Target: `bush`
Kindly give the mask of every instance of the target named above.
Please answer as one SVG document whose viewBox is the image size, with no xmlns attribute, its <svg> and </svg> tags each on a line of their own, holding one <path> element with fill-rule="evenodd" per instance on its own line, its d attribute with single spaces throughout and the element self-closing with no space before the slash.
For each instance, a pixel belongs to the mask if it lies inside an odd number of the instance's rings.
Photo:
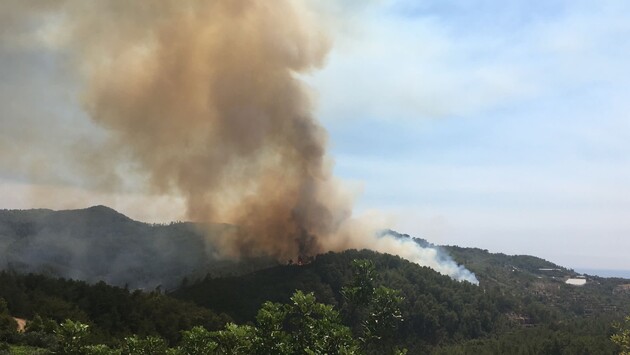
<svg viewBox="0 0 630 355">
<path fill-rule="evenodd" d="M 5 315 L 0 315 L 0 342 L 9 342 L 13 343 L 18 335 L 17 328 L 17 323 L 12 317 Z"/>
<path fill-rule="evenodd" d="M 40 331 L 35 332 L 27 332 L 19 335 L 18 342 L 24 344 L 35 347 L 43 348 L 47 348 L 51 349 L 57 347 L 57 337 L 53 334 L 48 333 Z"/>
<path fill-rule="evenodd" d="M 117 349 L 112 349 L 107 346 L 102 344 L 97 344 L 99 345 L 90 345 L 85 347 L 83 352 L 87 355 L 119 355 L 121 354 L 121 350 Z"/>
<path fill-rule="evenodd" d="M 56 353 L 67 355 L 82 355 L 85 353 L 86 339 L 89 334 L 89 326 L 77 321 L 76 322 L 69 319 L 62 323 L 56 333 L 59 341 L 56 348 Z"/>
<path fill-rule="evenodd" d="M 179 352 L 183 355 L 208 354 L 216 350 L 218 344 L 212 340 L 212 333 L 200 326 L 196 326 L 189 331 L 182 331 L 182 339 L 180 343 Z"/>
<path fill-rule="evenodd" d="M 17 322 L 9 314 L 6 301 L 2 298 L 0 298 L 0 342 L 13 341 L 18 332 L 17 331 Z"/>
<path fill-rule="evenodd" d="M 135 336 L 125 338 L 125 343 L 122 350 L 122 354 L 129 355 L 166 355 L 168 350 L 167 344 L 165 340 L 159 337 L 155 336 L 149 336 L 145 338 L 140 338 Z"/>
</svg>

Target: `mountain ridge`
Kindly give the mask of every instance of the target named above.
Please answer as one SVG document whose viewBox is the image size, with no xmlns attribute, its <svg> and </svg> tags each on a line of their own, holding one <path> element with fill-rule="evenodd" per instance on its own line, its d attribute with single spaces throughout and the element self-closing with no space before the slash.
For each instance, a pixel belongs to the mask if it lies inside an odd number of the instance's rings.
<svg viewBox="0 0 630 355">
<path fill-rule="evenodd" d="M 208 248 L 197 224 L 186 222 L 156 225 L 135 221 L 105 206 L 95 206 L 87 209 L 64 211 L 36 210 L 0 212 L 0 262 L 23 255 L 30 257 L 21 264 L 6 264 L 12 272 L 0 271 L 0 276 L 13 282 L 12 289 L 0 289 L 0 296 L 8 301 L 10 310 L 21 316 L 29 316 L 42 311 L 59 322 L 72 314 L 93 321 L 98 330 L 116 337 L 109 315 L 124 310 L 111 303 L 112 311 L 102 313 L 100 296 L 104 292 L 117 294 L 121 303 L 147 305 L 145 301 L 136 297 L 160 300 L 181 306 L 195 304 L 194 313 L 206 308 L 213 327 L 230 319 L 243 323 L 252 322 L 262 304 L 267 301 L 286 303 L 296 289 L 314 293 L 318 300 L 344 311 L 345 303 L 342 288 L 353 282 L 352 260 L 363 259 L 374 263 L 377 273 L 375 283 L 401 292 L 404 324 L 396 334 L 397 342 L 416 353 L 465 353 L 471 349 L 510 349 L 531 348 L 534 353 L 546 353 L 556 345 L 548 344 L 549 337 L 557 337 L 565 349 L 587 349 L 592 353 L 610 353 L 608 340 L 611 322 L 630 306 L 629 280 L 585 276 L 586 284 L 582 286 L 568 285 L 565 279 L 579 276 L 575 271 L 534 256 L 491 253 L 484 249 L 434 245 L 424 239 L 392 231 L 385 232 L 403 238 L 411 238 L 422 246 L 440 248 L 478 275 L 479 285 L 456 281 L 431 269 L 396 256 L 367 250 L 350 250 L 320 254 L 304 265 L 246 260 L 244 264 L 228 263 L 207 259 L 215 249 Z M 191 325 L 185 322 L 159 330 L 130 330 L 144 334 L 158 333 L 171 341 L 178 340 L 178 331 Z M 80 281 L 57 280 L 38 275 L 23 275 L 27 271 L 90 281 L 92 286 Z M 84 256 L 73 263 L 66 260 L 68 251 Z M 98 280 L 111 284 L 152 291 L 145 292 L 107 286 Z M 75 247 L 83 241 L 81 248 L 69 250 L 56 246 L 55 242 Z M 26 263 L 47 256 L 47 262 L 34 265 Z M 87 294 L 88 299 L 69 291 L 69 287 Z M 169 323 L 155 315 L 155 322 Z M 169 278 L 168 286 L 162 281 L 165 275 Z M 220 231 L 226 225 L 213 225 Z M 63 306 L 50 308 L 47 304 Z M 579 334 L 577 339 L 567 335 Z"/>
<path fill-rule="evenodd" d="M 168 224 L 151 224 L 134 220 L 105 205 L 96 205 L 84 209 L 62 210 L 39 209 L 19 210 L 0 210 L 0 269 L 11 269 L 21 272 L 37 272 L 55 276 L 69 277 L 92 282 L 105 281 L 114 285 L 150 289 L 160 286 L 168 289 L 178 286 L 183 279 L 203 278 L 207 274 L 221 269 L 228 270 L 235 267 L 236 263 L 218 259 L 216 249 L 206 234 L 219 233 L 230 226 L 215 224 L 202 225 L 190 222 L 175 222 Z M 382 232 L 400 238 L 410 238 L 423 247 L 439 248 L 453 257 L 457 263 L 465 266 L 475 273 L 485 274 L 484 268 L 493 267 L 504 268 L 508 273 L 514 270 L 526 271 L 534 277 L 540 276 L 540 268 L 559 269 L 565 276 L 572 277 L 579 274 L 574 271 L 538 257 L 527 255 L 509 255 L 501 253 L 490 253 L 484 249 L 434 245 L 425 239 L 389 230 Z M 240 273 L 278 263 L 262 259 L 257 261 L 246 260 Z M 244 266 L 248 261 L 258 265 L 249 267 Z M 226 273 L 219 271 L 214 276 Z"/>
<path fill-rule="evenodd" d="M 196 274 L 205 275 L 209 265 L 227 263 L 216 257 L 215 248 L 205 234 L 218 233 L 224 225 L 207 225 L 201 226 L 189 223 L 175 223 L 159 225 L 136 221 L 106 206 L 95 206 L 84 209 L 53 211 L 44 209 L 30 210 L 0 210 L 0 268 L 26 272 L 34 272 L 94 282 L 103 281 L 115 285 L 136 288 L 174 287 L 184 278 Z"/>
</svg>

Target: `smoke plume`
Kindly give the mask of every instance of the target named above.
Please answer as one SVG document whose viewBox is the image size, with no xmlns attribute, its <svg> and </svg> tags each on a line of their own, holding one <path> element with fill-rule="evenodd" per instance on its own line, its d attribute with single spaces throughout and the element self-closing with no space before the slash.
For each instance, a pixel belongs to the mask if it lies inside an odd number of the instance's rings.
<svg viewBox="0 0 630 355">
<path fill-rule="evenodd" d="M 326 133 L 311 115 L 311 101 L 297 75 L 322 65 L 330 43 L 309 21 L 306 11 L 295 1 L 222 0 L 213 1 L 134 3 L 123 1 L 73 3 L 72 13 L 66 14 L 66 46 L 84 78 L 83 102 L 90 117 L 111 134 L 106 157 L 128 157 L 144 175 L 151 192 L 163 194 L 178 194 L 185 197 L 188 217 L 193 220 L 229 223 L 239 227 L 233 235 L 226 235 L 220 244 L 226 254 L 236 256 L 269 255 L 284 258 L 321 251 L 319 238 L 333 234 L 350 212 L 350 204 L 336 190 L 325 155 Z M 102 159 L 95 159 L 92 171 L 103 171 Z"/>
<path fill-rule="evenodd" d="M 143 181 L 139 185 L 150 194 L 182 196 L 188 218 L 200 222 L 226 223 L 238 226 L 215 241 L 222 254 L 233 257 L 269 255 L 284 260 L 340 247 L 361 247 L 393 251 L 362 231 L 367 228 L 352 218 L 352 200 L 331 174 L 331 163 L 326 154 L 327 133 L 313 116 L 311 98 L 300 77 L 324 64 L 331 43 L 301 1 L 288 0 L 140 1 L 109 0 L 105 1 L 45 1 L 27 5 L 20 1 L 8 1 L 17 9 L 7 27 L 27 31 L 36 14 L 45 14 L 47 26 L 36 31 L 44 43 L 67 61 L 65 68 L 77 75 L 82 107 L 92 121 L 106 132 L 105 138 L 92 146 L 86 142 L 74 155 L 80 166 L 75 173 L 86 177 L 86 185 L 115 190 L 125 186 L 126 174 L 132 174 Z"/>
</svg>

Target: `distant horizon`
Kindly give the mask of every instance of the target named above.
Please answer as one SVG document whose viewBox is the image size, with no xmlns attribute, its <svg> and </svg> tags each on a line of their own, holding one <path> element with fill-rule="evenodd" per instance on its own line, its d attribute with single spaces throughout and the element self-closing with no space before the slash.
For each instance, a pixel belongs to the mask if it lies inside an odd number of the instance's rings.
<svg viewBox="0 0 630 355">
<path fill-rule="evenodd" d="M 581 274 L 585 274 L 593 276 L 597 276 L 607 278 L 619 278 L 630 279 L 630 270 L 599 269 L 581 268 L 576 268 L 573 270 Z"/>
</svg>

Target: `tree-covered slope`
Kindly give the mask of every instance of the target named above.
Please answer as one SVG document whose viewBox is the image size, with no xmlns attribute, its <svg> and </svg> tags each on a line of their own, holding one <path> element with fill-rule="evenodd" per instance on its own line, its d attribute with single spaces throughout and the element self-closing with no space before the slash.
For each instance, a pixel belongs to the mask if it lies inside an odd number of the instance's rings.
<svg viewBox="0 0 630 355">
<path fill-rule="evenodd" d="M 480 287 L 489 290 L 497 290 L 514 298 L 522 300 L 524 304 L 531 305 L 529 311 L 525 309 L 517 309 L 520 314 L 529 318 L 530 323 L 544 322 L 554 315 L 564 318 L 571 317 L 588 317 L 604 314 L 616 314 L 630 311 L 630 292 L 622 292 L 624 285 L 630 284 L 630 280 L 618 278 L 605 278 L 587 275 L 580 275 L 574 271 L 537 257 L 525 255 L 507 255 L 500 253 L 490 253 L 486 250 L 475 248 L 464 248 L 450 246 L 445 248 L 458 262 L 465 263 L 468 268 L 476 274 L 480 282 Z M 585 280 L 586 284 L 582 286 L 569 285 L 565 282 L 570 278 L 580 278 Z M 535 312 L 534 308 L 545 312 Z"/>
<path fill-rule="evenodd" d="M 93 285 L 82 282 L 55 279 L 44 276 L 0 272 L 0 297 L 7 300 L 10 314 L 31 320 L 36 314 L 59 321 L 68 318 L 92 324 L 93 341 L 117 344 L 122 337 L 132 334 L 162 336 L 175 345 L 182 331 L 200 323 L 211 330 L 220 328 L 230 316 L 241 324 L 252 323 L 265 300 L 291 304 L 290 296 L 298 289 L 315 294 L 318 302 L 333 305 L 342 314 L 344 323 L 360 335 L 360 323 L 355 324 L 342 290 L 354 282 L 353 261 L 359 259 L 372 261 L 376 271 L 374 283 L 399 291 L 404 300 L 400 305 L 403 320 L 393 337 L 392 344 L 409 349 L 411 353 L 461 354 L 474 353 L 484 354 L 505 353 L 570 353 L 580 348 L 590 354 L 612 354 L 616 347 L 609 341 L 613 321 L 619 318 L 620 312 L 609 311 L 598 314 L 588 314 L 571 311 L 532 295 L 527 288 L 519 289 L 516 285 L 525 285 L 530 276 L 511 272 L 511 284 L 484 277 L 482 271 L 480 286 L 455 281 L 432 270 L 409 262 L 398 257 L 367 251 L 348 250 L 344 252 L 320 255 L 306 265 L 288 265 L 278 266 L 239 276 L 227 277 L 208 277 L 201 281 L 184 287 L 166 296 L 156 292 L 129 291 L 100 283 Z M 607 292 L 605 288 L 601 289 L 593 281 L 591 293 L 584 293 L 583 303 Z M 561 292 L 582 292 L 586 287 L 560 286 Z M 612 298 L 627 306 L 627 296 L 611 293 Z M 497 255 L 498 260 L 511 261 L 509 256 Z M 194 301 L 197 306 L 182 301 Z M 229 316 L 216 316 L 224 312 Z"/>
<path fill-rule="evenodd" d="M 13 316 L 31 320 L 38 316 L 60 322 L 66 319 L 72 319 L 92 325 L 96 336 L 104 341 L 109 341 L 133 334 L 148 335 L 158 335 L 172 342 L 180 338 L 180 330 L 185 330 L 197 325 L 202 325 L 210 329 L 218 329 L 231 319 L 225 315 L 220 315 L 207 309 L 155 292 L 130 291 L 126 289 L 107 285 L 101 282 L 93 285 L 80 281 L 58 279 L 40 275 L 23 275 L 0 271 L 0 298 L 6 301 L 9 313 Z"/>
<path fill-rule="evenodd" d="M 494 294 L 485 293 L 483 289 L 466 282 L 457 282 L 428 268 L 419 266 L 398 257 L 365 250 L 350 250 L 340 253 L 329 253 L 317 256 L 313 262 L 303 266 L 293 265 L 279 266 L 239 277 L 217 278 L 208 278 L 197 284 L 177 290 L 170 295 L 229 314 L 239 321 L 249 321 L 253 319 L 257 310 L 264 301 L 285 302 L 296 289 L 315 293 L 318 301 L 343 307 L 342 287 L 350 283 L 352 278 L 351 264 L 354 259 L 368 259 L 374 262 L 378 271 L 377 282 L 389 288 L 400 290 L 404 299 L 402 308 L 405 321 L 399 332 L 400 341 L 422 347 L 427 344 L 435 344 L 451 339 L 469 339 L 492 333 L 507 324 L 505 313 L 509 312 L 511 301 L 498 293 Z"/>
<path fill-rule="evenodd" d="M 566 278 L 576 276 L 575 272 L 536 257 L 494 254 L 478 249 L 445 247 L 456 259 L 470 267 L 481 281 L 479 286 L 455 281 L 432 270 L 409 262 L 398 257 L 365 250 L 350 250 L 340 253 L 329 253 L 317 256 L 312 263 L 303 266 L 293 265 L 278 266 L 238 277 L 208 277 L 201 282 L 175 291 L 171 295 L 228 314 L 240 322 L 252 321 L 263 301 L 286 302 L 296 289 L 313 292 L 321 302 L 336 305 L 343 310 L 344 304 L 341 288 L 351 282 L 352 274 L 350 266 L 353 259 L 367 259 L 373 261 L 378 271 L 378 282 L 389 288 L 400 290 L 404 300 L 401 307 L 405 321 L 398 331 L 397 342 L 415 351 L 440 351 L 444 353 L 461 353 L 462 349 L 495 349 L 508 349 L 509 338 L 517 334 L 533 339 L 528 343 L 522 342 L 523 348 L 540 349 L 563 346 L 567 348 L 580 347 L 579 342 L 590 344 L 586 349 L 612 349 L 608 340 L 612 321 L 625 311 L 630 311 L 630 298 L 626 295 L 613 293 L 607 280 L 589 278 L 586 286 L 578 287 L 565 284 Z M 581 335 L 567 341 L 568 334 L 575 331 Z M 556 338 L 556 343 L 550 345 L 544 337 Z M 625 280 L 613 280 L 614 284 Z"/>
<path fill-rule="evenodd" d="M 216 250 L 207 236 L 219 233 L 229 226 L 223 225 L 196 225 L 192 223 L 176 223 L 157 225 L 135 221 L 107 207 L 96 206 L 87 209 L 59 211 L 45 210 L 0 210 L 0 269 L 38 273 L 93 282 L 104 281 L 109 284 L 134 288 L 154 289 L 157 285 L 167 289 L 176 287 L 185 278 L 202 277 L 210 271 L 216 274 L 226 270 L 231 272 L 248 271 L 272 264 L 267 260 L 249 260 L 238 265 L 234 262 L 217 260 Z"/>
<path fill-rule="evenodd" d="M 305 265 L 281 265 L 264 260 L 243 260 L 239 263 L 216 260 L 214 250 L 204 233 L 219 232 L 225 225 L 203 226 L 187 223 L 152 225 L 134 221 L 106 207 L 99 206 L 83 210 L 65 211 L 36 210 L 20 211 L 0 211 L 0 266 L 11 271 L 0 273 L 0 298 L 6 299 L 12 315 L 30 319 L 36 314 L 59 321 L 69 318 L 92 324 L 94 336 L 110 342 L 133 333 L 142 335 L 157 334 L 174 343 L 182 330 L 201 323 L 214 330 L 229 317 L 242 324 L 254 321 L 256 315 L 265 301 L 288 303 L 295 291 L 313 292 L 318 301 L 336 307 L 344 317 L 345 324 L 355 331 L 359 325 L 350 318 L 342 289 L 353 282 L 352 260 L 366 259 L 374 263 L 377 273 L 375 283 L 400 292 L 403 298 L 401 309 L 404 320 L 395 334 L 395 342 L 415 353 L 498 353 L 521 349 L 528 353 L 544 353 L 561 349 L 561 353 L 581 348 L 593 353 L 610 353 L 611 322 L 630 312 L 630 280 L 583 276 L 574 271 L 533 256 L 494 254 L 482 249 L 451 246 L 436 247 L 425 240 L 414 238 L 416 242 L 446 252 L 477 275 L 479 285 L 455 281 L 432 270 L 397 257 L 366 250 L 355 250 L 319 255 Z M 147 289 L 152 292 L 131 291 L 97 282 L 101 280 L 116 285 Z M 583 286 L 568 285 L 565 280 L 576 277 L 584 277 L 587 283 Z M 55 279 L 49 276 L 63 276 L 85 280 L 91 283 Z M 23 275 L 31 270 L 48 276 Z M 168 298 L 161 294 L 161 290 L 169 290 Z M 403 234 L 394 234 L 401 238 L 413 238 Z"/>
</svg>

